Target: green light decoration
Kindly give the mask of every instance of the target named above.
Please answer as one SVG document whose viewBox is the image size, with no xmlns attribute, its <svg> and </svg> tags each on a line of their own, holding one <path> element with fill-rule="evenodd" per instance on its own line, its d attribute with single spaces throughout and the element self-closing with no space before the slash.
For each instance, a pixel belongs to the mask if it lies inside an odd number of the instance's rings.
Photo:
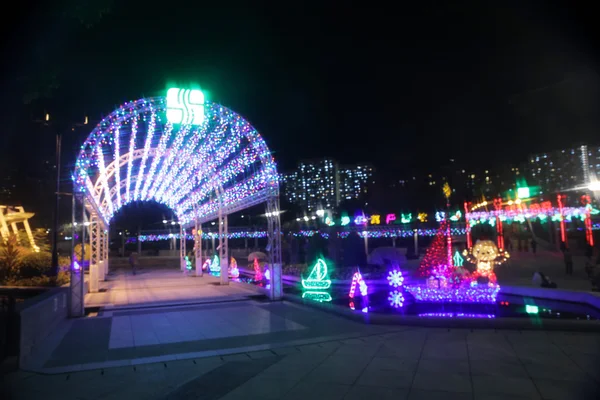
<svg viewBox="0 0 600 400">
<path fill-rule="evenodd" d="M 459 252 L 460 251 L 456 251 L 454 256 L 453 257 L 454 266 L 457 267 L 462 267 L 464 263 L 464 259 Z"/>
<path fill-rule="evenodd" d="M 302 285 L 304 289 L 319 290 L 328 289 L 331 285 L 331 280 L 328 279 L 328 270 L 327 265 L 324 260 L 320 258 L 316 263 L 307 279 L 302 279 Z"/>
<path fill-rule="evenodd" d="M 185 258 L 186 266 L 187 271 L 192 269 L 192 265 L 191 261 L 187 255 Z"/>
<path fill-rule="evenodd" d="M 526 313 L 531 314 L 538 314 L 539 312 L 539 307 L 534 305 L 526 305 L 525 308 Z"/>
<path fill-rule="evenodd" d="M 343 215 L 345 216 L 342 216 L 341 221 L 341 226 L 345 226 L 349 224 L 351 220 L 350 219 L 347 215 Z"/>
<path fill-rule="evenodd" d="M 328 292 L 320 291 L 305 291 L 302 295 L 302 299 L 307 299 L 319 302 L 328 302 L 332 301 L 332 297 L 331 296 Z"/>
<path fill-rule="evenodd" d="M 412 220 L 412 213 L 407 213 L 409 214 L 401 214 L 401 223 L 406 224 L 406 223 L 410 223 Z"/>
<path fill-rule="evenodd" d="M 210 268 L 211 272 L 219 272 L 221 269 L 219 257 L 216 255 L 214 255 Z"/>
<path fill-rule="evenodd" d="M 167 92 L 166 101 L 166 116 L 168 121 L 174 124 L 195 125 L 200 125 L 204 122 L 205 114 L 204 106 L 205 98 L 204 94 L 201 90 L 193 89 L 169 88 Z"/>
</svg>

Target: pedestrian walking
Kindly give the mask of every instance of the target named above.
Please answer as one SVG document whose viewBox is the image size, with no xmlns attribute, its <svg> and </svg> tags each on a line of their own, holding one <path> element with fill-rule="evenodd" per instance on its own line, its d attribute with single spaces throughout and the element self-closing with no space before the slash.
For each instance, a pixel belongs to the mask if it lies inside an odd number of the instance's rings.
<svg viewBox="0 0 600 400">
<path fill-rule="evenodd" d="M 132 269 L 133 275 L 136 275 L 136 272 L 138 264 L 138 254 L 137 252 L 133 252 L 130 254 L 129 261 L 130 265 Z"/>
<path fill-rule="evenodd" d="M 565 247 L 564 253 L 563 251 L 565 266 L 566 270 L 566 274 L 571 275 L 573 275 L 573 260 L 572 255 L 569 249 Z"/>
</svg>

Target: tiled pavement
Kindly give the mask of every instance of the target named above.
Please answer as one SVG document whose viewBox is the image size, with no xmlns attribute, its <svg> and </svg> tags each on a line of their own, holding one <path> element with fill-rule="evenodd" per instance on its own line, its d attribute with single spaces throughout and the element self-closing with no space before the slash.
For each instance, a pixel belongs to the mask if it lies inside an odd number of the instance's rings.
<svg viewBox="0 0 600 400">
<path fill-rule="evenodd" d="M 297 308 L 285 310 L 294 322 L 313 328 L 291 330 L 306 333 L 316 328 L 322 336 L 336 328 L 357 334 L 355 338 L 332 340 L 321 339 L 319 343 L 291 345 L 281 342 L 264 351 L 247 351 L 237 354 L 185 359 L 174 359 L 169 361 L 52 375 L 19 372 L 6 377 L 4 399 L 230 399 L 369 399 L 521 399 L 597 399 L 600 394 L 600 339 L 597 334 L 476 330 L 460 330 L 390 327 L 378 328 L 361 325 L 313 310 L 305 314 Z"/>
</svg>

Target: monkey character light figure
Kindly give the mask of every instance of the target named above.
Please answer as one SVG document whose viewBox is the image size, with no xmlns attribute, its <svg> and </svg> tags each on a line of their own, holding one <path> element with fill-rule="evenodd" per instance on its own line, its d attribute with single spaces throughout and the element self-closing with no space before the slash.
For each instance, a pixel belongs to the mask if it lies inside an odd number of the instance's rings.
<svg viewBox="0 0 600 400">
<path fill-rule="evenodd" d="M 488 286 L 493 286 L 497 285 L 497 279 L 494 270 L 494 266 L 503 263 L 509 258 L 509 254 L 502 249 L 498 249 L 495 243 L 490 240 L 478 240 L 472 248 L 463 252 L 463 253 L 468 261 L 476 265 L 476 271 L 471 274 L 472 282 L 476 282 L 479 277 L 488 278 Z"/>
</svg>

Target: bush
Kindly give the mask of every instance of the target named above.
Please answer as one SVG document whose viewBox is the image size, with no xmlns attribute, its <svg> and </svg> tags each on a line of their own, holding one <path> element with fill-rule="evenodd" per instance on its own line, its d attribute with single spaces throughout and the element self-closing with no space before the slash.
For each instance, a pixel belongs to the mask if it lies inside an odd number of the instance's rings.
<svg viewBox="0 0 600 400">
<path fill-rule="evenodd" d="M 29 253 L 22 257 L 21 261 L 21 265 L 19 269 L 19 278 L 23 278 L 25 279 L 37 277 L 47 275 L 51 267 L 52 257 L 51 253 L 47 252 L 38 252 L 36 253 Z"/>
<path fill-rule="evenodd" d="M 0 283 L 9 279 L 16 278 L 21 264 L 21 252 L 18 246 L 18 238 L 14 235 L 10 235 L 6 243 L 1 243 L 0 252 Z"/>
<path fill-rule="evenodd" d="M 56 279 L 46 276 L 37 276 L 29 278 L 25 278 L 9 279 L 4 283 L 8 286 L 18 286 L 35 287 L 39 286 L 44 287 L 57 286 L 61 286 L 70 282 L 70 277 L 69 272 L 60 271 Z"/>
</svg>

